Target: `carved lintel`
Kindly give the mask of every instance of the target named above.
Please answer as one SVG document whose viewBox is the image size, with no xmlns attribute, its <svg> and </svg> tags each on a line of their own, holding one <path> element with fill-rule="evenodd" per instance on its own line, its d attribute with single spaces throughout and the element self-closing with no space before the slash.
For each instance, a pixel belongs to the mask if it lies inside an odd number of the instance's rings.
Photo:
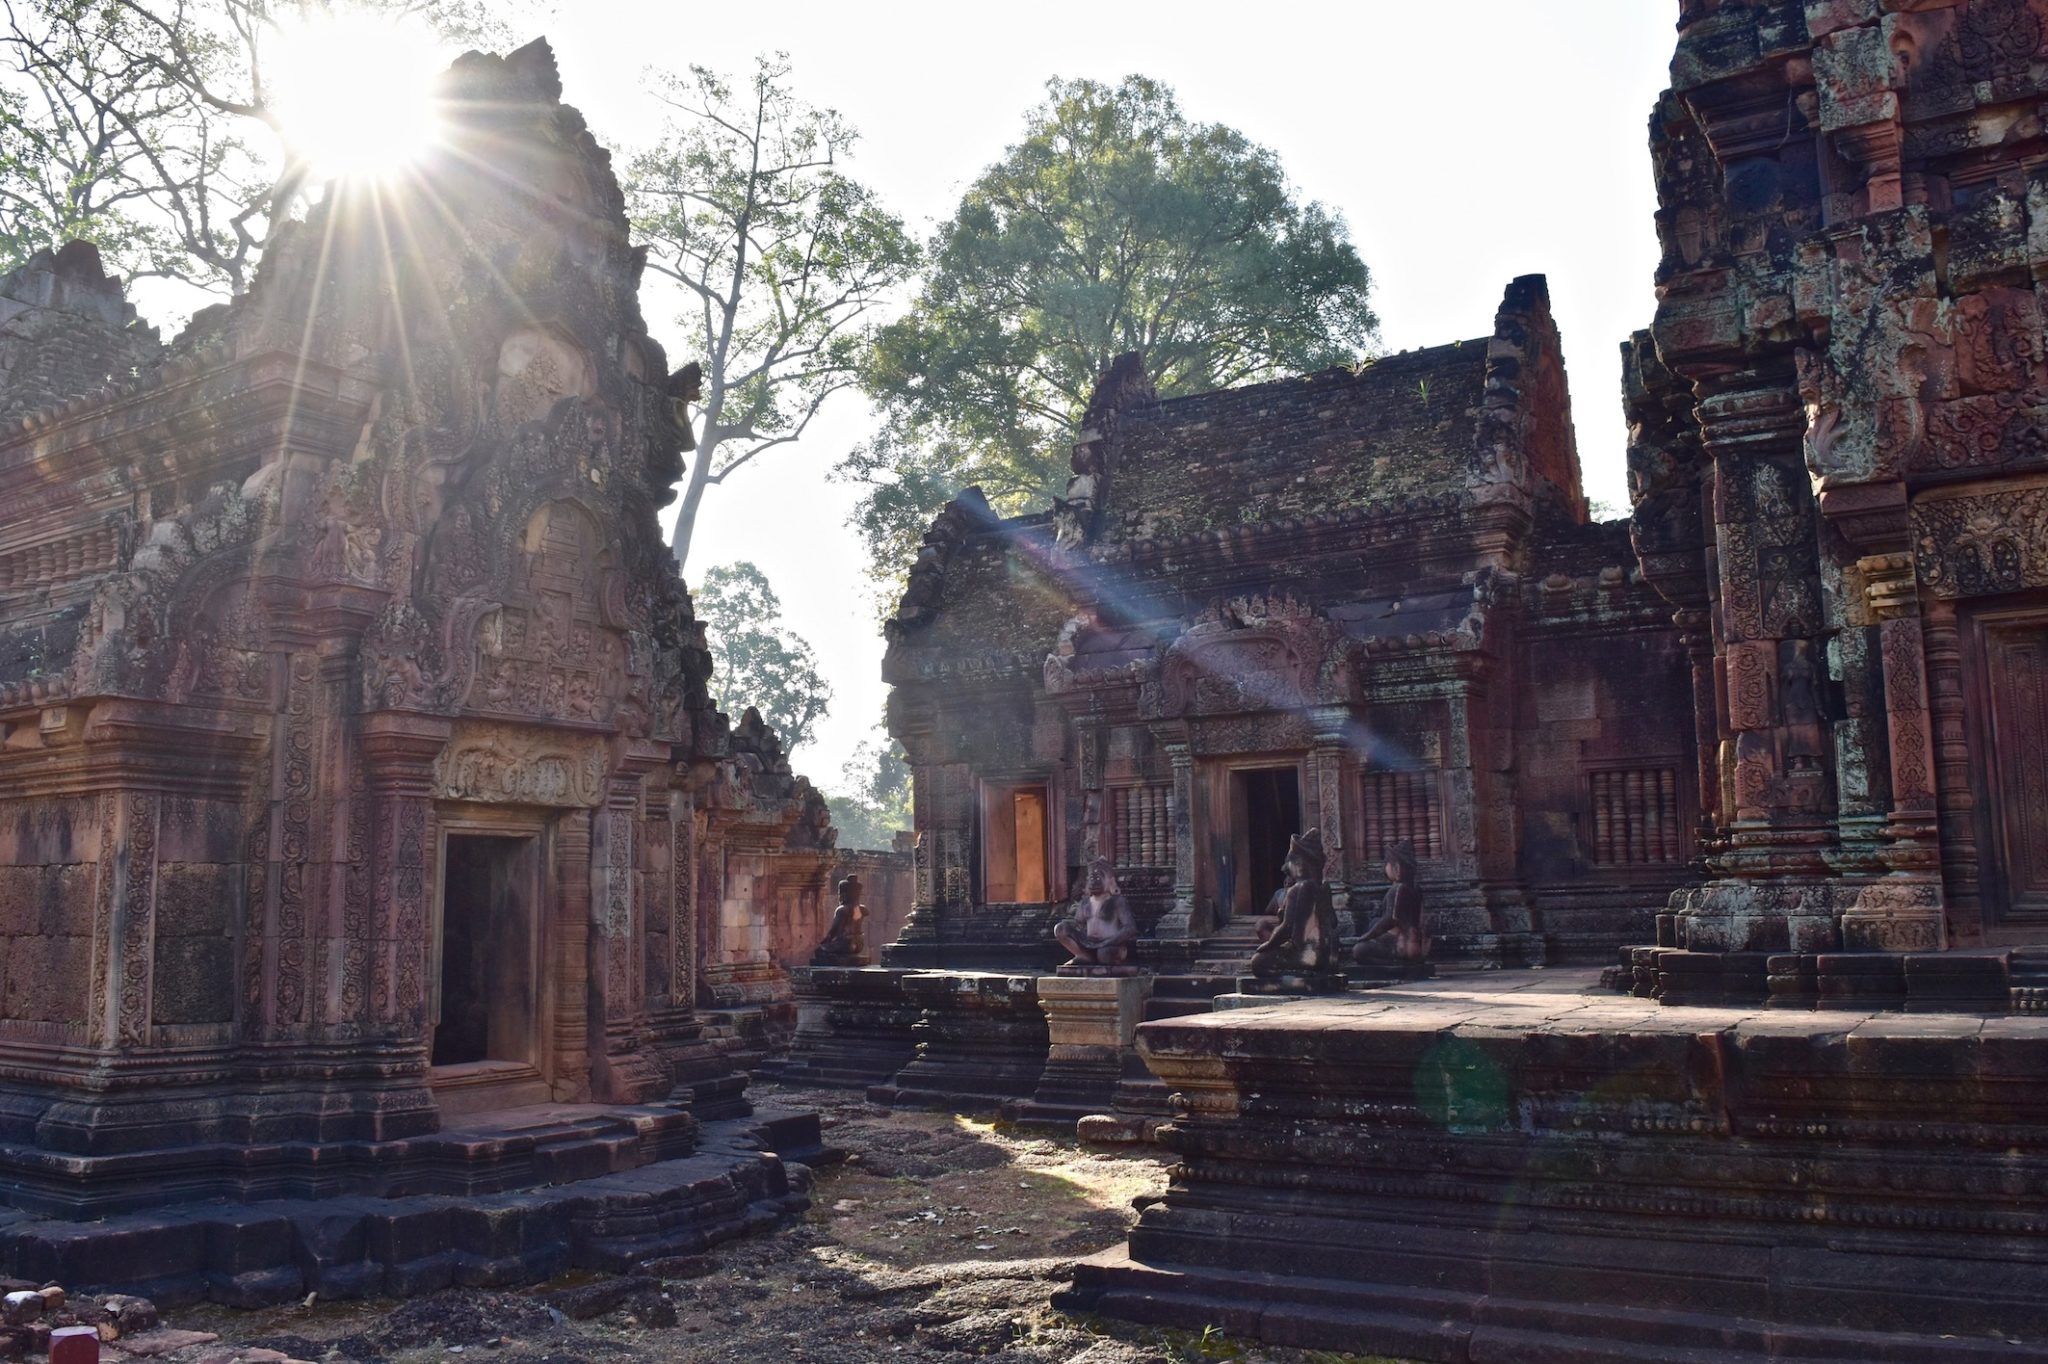
<svg viewBox="0 0 2048 1364">
<path fill-rule="evenodd" d="M 604 736 L 576 735 L 497 724 L 463 724 L 457 730 L 433 765 L 433 792 L 437 799 L 561 807 L 594 807 L 606 801 L 610 757 Z"/>
</svg>

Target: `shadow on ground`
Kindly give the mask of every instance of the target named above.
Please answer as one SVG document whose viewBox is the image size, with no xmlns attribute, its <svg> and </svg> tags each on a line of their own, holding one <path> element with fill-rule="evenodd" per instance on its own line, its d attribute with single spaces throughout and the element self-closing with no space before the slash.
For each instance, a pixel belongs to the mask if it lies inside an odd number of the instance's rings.
<svg viewBox="0 0 2048 1364">
<path fill-rule="evenodd" d="M 254 1313 L 206 1307 L 173 1314 L 175 1326 L 217 1333 L 220 1340 L 164 1356 L 160 1364 L 273 1364 L 286 1359 L 377 1364 L 625 1364 L 646 1360 L 718 1364 L 851 1364 L 985 1359 L 1005 1364 L 1180 1364 L 1206 1360 L 1268 1361 L 1277 1364 L 1360 1364 L 1372 1357 L 1274 1349 L 1192 1329 L 1166 1331 L 1056 1312 L 1048 1299 L 1067 1282 L 1075 1259 L 1121 1243 L 1134 1216 L 1131 1200 L 1164 1189 L 1167 1161 L 1145 1147 L 1096 1152 L 1028 1131 L 941 1114 L 890 1111 L 843 1093 L 762 1086 L 756 1096 L 780 1105 L 817 1107 L 825 1117 L 828 1141 L 849 1152 L 846 1164 L 818 1172 L 809 1215 L 794 1227 L 655 1265 L 637 1276 L 574 1276 L 513 1294 L 458 1290 L 400 1302 L 314 1303 Z"/>
</svg>

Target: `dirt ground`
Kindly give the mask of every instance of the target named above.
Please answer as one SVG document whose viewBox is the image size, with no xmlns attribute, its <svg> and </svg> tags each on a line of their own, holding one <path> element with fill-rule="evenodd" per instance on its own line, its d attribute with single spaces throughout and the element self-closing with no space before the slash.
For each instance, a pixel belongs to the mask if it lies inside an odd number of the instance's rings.
<svg viewBox="0 0 2048 1364">
<path fill-rule="evenodd" d="M 986 1359 L 1006 1364 L 1181 1364 L 1212 1359 L 1297 1364 L 1395 1364 L 1359 1356 L 1276 1349 L 1195 1330 L 1165 1331 L 1055 1311 L 1048 1300 L 1068 1279 L 1072 1261 L 1120 1242 L 1134 1216 L 1131 1199 L 1164 1189 L 1166 1158 L 1144 1147 L 1102 1153 L 1030 1131 L 950 1115 L 891 1111 L 847 1093 L 762 1086 L 753 1093 L 765 1102 L 820 1109 L 831 1143 L 849 1152 L 846 1164 L 817 1171 L 812 1210 L 801 1223 L 624 1277 L 578 1275 L 510 1294 L 460 1290 L 397 1302 L 315 1303 L 257 1312 L 202 1308 L 167 1313 L 165 1326 L 216 1333 L 220 1340 L 165 1356 L 162 1364 L 224 1364 L 292 1359 L 373 1364 L 484 1364 L 629 1364 L 640 1360 L 719 1364 L 848 1364 Z"/>
</svg>

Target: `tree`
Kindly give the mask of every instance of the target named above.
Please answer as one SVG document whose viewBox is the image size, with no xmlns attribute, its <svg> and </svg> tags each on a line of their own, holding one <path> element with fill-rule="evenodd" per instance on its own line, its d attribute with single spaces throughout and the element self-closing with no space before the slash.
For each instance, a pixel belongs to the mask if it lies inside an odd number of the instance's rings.
<svg viewBox="0 0 2048 1364">
<path fill-rule="evenodd" d="M 131 276 L 170 278 L 219 295 L 245 291 L 272 225 L 289 215 L 307 188 L 305 168 L 292 155 L 269 59 L 285 31 L 341 9 L 328 0 L 7 0 L 0 52 L 7 80 L 0 92 L 0 270 L 75 236 L 94 241 L 112 265 Z M 421 21 L 449 43 L 488 40 L 504 33 L 489 0 L 350 0 L 348 9 Z M 365 71 L 364 99 L 376 98 L 376 72 Z"/>
<path fill-rule="evenodd" d="M 912 828 L 910 768 L 899 745 L 867 741 L 860 744 L 841 770 L 840 794 L 828 794 L 827 800 L 843 847 L 865 849 L 892 847 L 896 831 Z"/>
<path fill-rule="evenodd" d="M 781 603 L 765 575 L 752 563 L 742 561 L 707 569 L 693 595 L 697 616 L 704 624 L 715 667 L 710 684 L 714 702 L 731 715 L 753 705 L 780 737 L 787 753 L 811 738 L 813 725 L 827 713 L 831 693 L 809 644 L 781 624 Z"/>
<path fill-rule="evenodd" d="M 1376 337 L 1377 321 L 1368 304 L 1369 277 L 1340 216 L 1295 196 L 1274 153 L 1225 126 L 1189 122 L 1166 85 L 1134 76 L 1113 87 L 1087 80 L 1051 80 L 1046 101 L 1029 113 L 1024 137 L 973 183 L 931 244 L 932 267 L 909 314 L 880 332 L 863 383 L 885 412 L 881 434 L 839 466 L 840 475 L 869 485 L 856 518 L 885 575 L 901 567 L 932 514 L 958 488 L 978 482 L 1000 510 L 1014 510 L 1061 490 L 1067 452 L 1095 380 L 1114 356 L 1137 349 L 1161 397 L 1185 394 L 1355 361 Z"/>
<path fill-rule="evenodd" d="M 838 114 L 799 102 L 786 83 L 790 66 L 780 57 L 760 59 L 750 80 L 738 89 L 700 66 L 661 82 L 660 97 L 673 113 L 658 146 L 633 158 L 628 177 L 629 216 L 649 250 L 649 269 L 681 286 L 690 306 L 681 317 L 702 374 L 701 422 L 672 540 L 675 559 L 683 565 L 705 492 L 771 449 L 797 441 L 830 396 L 855 383 L 859 359 L 871 341 L 871 315 L 915 268 L 919 252 L 899 220 L 840 168 L 858 135 Z"/>
</svg>

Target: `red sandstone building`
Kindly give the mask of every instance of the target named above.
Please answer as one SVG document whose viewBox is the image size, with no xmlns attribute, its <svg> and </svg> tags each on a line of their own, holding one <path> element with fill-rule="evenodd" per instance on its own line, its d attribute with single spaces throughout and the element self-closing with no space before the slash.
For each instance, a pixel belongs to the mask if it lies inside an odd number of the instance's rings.
<svg viewBox="0 0 2048 1364">
<path fill-rule="evenodd" d="M 822 804 L 757 724 L 735 739 L 706 696 L 709 656 L 656 524 L 688 440 L 669 370 L 638 312 L 639 270 L 608 159 L 560 96 L 550 53 L 539 43 L 507 58 L 466 56 L 449 76 L 450 147 L 403 187 L 341 191 L 277 237 L 249 296 L 203 313 L 168 347 L 138 323 L 89 247 L 70 246 L 0 280 L 0 504 L 0 1183 L 9 1202 L 44 1210 L 96 1212 L 193 1197 L 490 1189 L 557 1179 L 542 1152 L 564 1142 L 608 1168 L 687 1153 L 697 1120 L 745 1112 L 742 1077 L 698 1021 L 696 1003 L 759 1004 L 781 973 L 764 922 L 822 915 L 834 849 Z M 461 1114 L 590 1101 L 641 1106 L 630 1119 L 578 1118 L 514 1142 L 436 1139 Z"/>
<path fill-rule="evenodd" d="M 893 965 L 1051 965 L 1050 927 L 1093 857 L 1109 857 L 1146 930 L 1146 958 L 1161 971 L 1244 954 L 1248 928 L 1277 886 L 1290 834 L 1320 826 L 1336 903 L 1363 908 L 1383 889 L 1382 854 L 1397 839 L 1414 843 L 1432 927 L 1444 952 L 1504 963 L 1610 957 L 1615 946 L 1645 939 L 1695 853 L 1699 782 L 1685 729 L 1695 660 L 1663 601 L 1637 579 L 1625 524 L 1588 522 L 1558 341 L 1541 277 L 1510 285 L 1491 335 L 1304 377 L 1167 401 L 1155 400 L 1134 356 L 1106 374 L 1087 417 L 1068 494 L 1056 511 L 998 521 L 972 492 L 950 506 L 930 532 L 889 635 L 890 725 L 915 767 L 920 880 L 912 919 L 886 956 Z"/>
</svg>

